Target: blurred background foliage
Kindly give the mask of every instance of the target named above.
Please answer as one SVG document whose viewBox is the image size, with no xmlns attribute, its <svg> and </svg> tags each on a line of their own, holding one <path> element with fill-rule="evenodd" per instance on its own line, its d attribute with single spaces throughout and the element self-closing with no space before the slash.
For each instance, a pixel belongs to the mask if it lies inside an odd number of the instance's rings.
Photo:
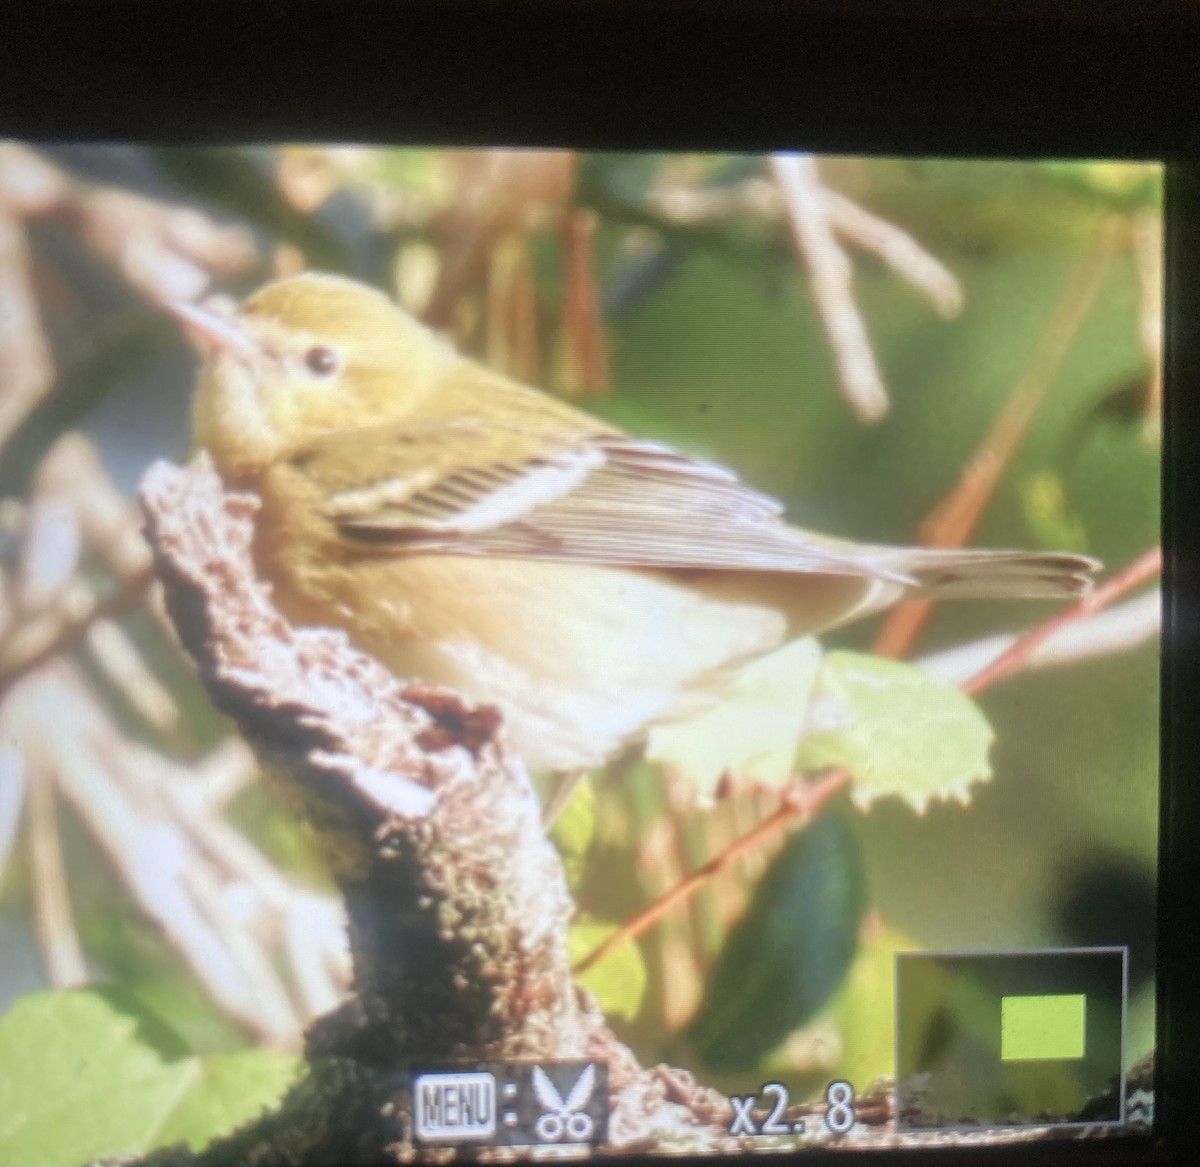
<svg viewBox="0 0 1200 1167">
<path fill-rule="evenodd" d="M 637 432 L 722 461 L 785 503 L 794 521 L 846 537 L 898 543 L 939 538 L 938 509 L 982 448 L 994 486 L 965 491 L 979 513 L 959 536 L 982 545 L 1082 549 L 1116 570 L 1158 542 L 1161 408 L 1161 169 L 1141 164 L 543 153 L 314 147 L 210 149 L 0 144 L 0 970 L 0 1016 L 47 988 L 101 984 L 106 1014 L 86 1021 L 105 1034 L 124 1016 L 161 1058 L 223 1058 L 255 1044 L 295 1051 L 303 1023 L 336 1001 L 348 977 L 338 904 L 310 840 L 255 784 L 253 764 L 193 678 L 159 612 L 131 498 L 149 462 L 189 456 L 188 399 L 197 359 L 161 305 L 214 292 L 238 297 L 272 276 L 316 267 L 377 283 L 472 354 Z M 582 976 L 641 1059 L 686 1062 L 715 1084 L 745 1092 L 765 1076 L 815 1094 L 834 1076 L 865 1086 L 892 1067 L 891 952 L 1129 943 L 1132 957 L 1130 1061 L 1153 1047 L 1152 955 L 1157 822 L 1158 650 L 1145 620 L 1119 649 L 1003 682 L 978 700 L 995 733 L 991 781 L 919 813 L 901 798 L 853 814 L 842 794 L 809 831 L 776 833 Z M 765 818 L 779 794 L 750 788 L 701 809 L 680 777 L 645 761 L 614 764 L 577 792 L 554 829 L 582 912 L 570 942 L 578 958 Z M 891 654 L 915 657 L 1039 623 L 1053 605 L 943 604 Z M 704 986 L 741 984 L 767 947 L 775 954 L 761 992 L 724 1015 Z M 878 619 L 826 637 L 827 648 L 880 648 Z M 91 1153 L 149 1145 L 187 1123 L 177 1117 Z M 1007 447 L 993 428 L 1023 393 L 1030 406 Z"/>
</svg>

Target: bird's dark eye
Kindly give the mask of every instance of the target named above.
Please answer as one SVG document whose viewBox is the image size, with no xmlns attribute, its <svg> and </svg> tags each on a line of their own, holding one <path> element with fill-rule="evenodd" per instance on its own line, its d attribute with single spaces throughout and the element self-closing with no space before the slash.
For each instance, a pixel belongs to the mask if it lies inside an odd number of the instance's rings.
<svg viewBox="0 0 1200 1167">
<path fill-rule="evenodd" d="M 333 349 L 326 346 L 315 346 L 307 350 L 304 359 L 307 369 L 314 375 L 323 377 L 331 375 L 337 371 L 340 365 L 338 355 Z"/>
</svg>

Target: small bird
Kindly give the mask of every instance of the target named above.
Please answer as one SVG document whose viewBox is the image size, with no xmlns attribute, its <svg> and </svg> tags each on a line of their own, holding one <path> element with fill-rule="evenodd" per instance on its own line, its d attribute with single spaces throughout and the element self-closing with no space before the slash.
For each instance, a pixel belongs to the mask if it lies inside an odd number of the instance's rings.
<svg viewBox="0 0 1200 1167">
<path fill-rule="evenodd" d="M 373 288 L 341 277 L 310 272 L 269 283 L 230 313 L 178 304 L 175 313 L 211 347 L 194 399 L 194 433 L 229 489 L 253 491 L 261 500 L 253 546 L 257 571 L 272 585 L 275 604 L 293 624 L 343 628 L 357 646 L 401 676 L 441 683 L 502 709 L 510 743 L 533 770 L 575 771 L 600 765 L 659 723 L 693 714 L 717 702 L 734 669 L 796 638 L 836 628 L 909 596 L 1067 599 L 1085 592 L 1097 562 L 1075 554 L 893 547 L 836 540 L 788 525 L 778 502 L 744 484 L 727 468 L 621 431 L 555 398 L 473 362 Z"/>
</svg>

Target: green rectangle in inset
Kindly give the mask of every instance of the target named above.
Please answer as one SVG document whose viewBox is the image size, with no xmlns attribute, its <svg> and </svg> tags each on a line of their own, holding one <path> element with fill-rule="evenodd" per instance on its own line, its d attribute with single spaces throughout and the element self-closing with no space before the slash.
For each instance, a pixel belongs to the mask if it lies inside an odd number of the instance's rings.
<svg viewBox="0 0 1200 1167">
<path fill-rule="evenodd" d="M 1086 995 L 1011 996 L 1001 997 L 1001 1061 L 1010 1061 L 1082 1059 L 1085 1053 Z"/>
</svg>

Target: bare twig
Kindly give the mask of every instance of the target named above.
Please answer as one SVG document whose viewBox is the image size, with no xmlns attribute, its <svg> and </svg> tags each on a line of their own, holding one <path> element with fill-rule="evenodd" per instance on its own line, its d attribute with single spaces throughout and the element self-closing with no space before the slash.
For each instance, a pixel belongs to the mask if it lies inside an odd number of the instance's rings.
<svg viewBox="0 0 1200 1167">
<path fill-rule="evenodd" d="M 31 776 L 29 799 L 29 825 L 28 834 L 34 922 L 42 957 L 50 983 L 59 989 L 86 984 L 88 978 L 86 963 L 74 921 L 57 817 L 52 775 L 40 759 Z"/>
<path fill-rule="evenodd" d="M 186 851 L 180 868 L 182 885 L 242 971 L 260 1018 L 254 1030 L 279 1045 L 292 1045 L 299 1041 L 302 1025 L 316 1016 L 304 1007 L 309 995 L 336 1001 L 346 983 L 333 981 L 333 974 L 346 960 L 345 918 L 338 903 L 299 888 L 271 864 L 253 844 L 213 812 L 188 771 L 135 742 L 121 739 L 111 731 L 103 744 L 114 777 L 148 816 L 159 822 L 170 822 L 179 832 Z M 313 970 L 292 969 L 308 978 L 298 1012 L 274 966 L 270 954 L 279 948 L 292 955 L 287 932 L 300 905 L 308 906 L 309 949 L 320 957 L 320 964 Z"/>
<path fill-rule="evenodd" d="M 26 146 L 0 142 L 0 449 L 55 385 L 52 355 L 41 326 L 34 286 L 32 261 L 21 222 L 29 218 L 51 219 L 77 234 L 82 242 L 151 302 L 195 298 L 207 288 L 213 274 L 229 275 L 247 268 L 257 255 L 250 234 L 240 227 L 219 227 L 194 209 L 165 205 L 122 190 L 72 181 L 64 172 Z"/>
<path fill-rule="evenodd" d="M 150 563 L 150 552 L 141 533 L 141 522 L 135 506 L 117 489 L 102 463 L 93 443 L 81 433 L 69 432 L 59 438 L 40 463 L 34 475 L 35 489 L 46 491 L 69 502 L 74 509 L 86 544 L 96 550 L 120 579 L 142 576 Z"/>
<path fill-rule="evenodd" d="M 488 302 L 486 325 L 487 341 L 487 358 L 489 365 L 517 379 L 532 383 L 538 382 L 540 357 L 537 330 L 536 289 L 526 242 L 521 236 L 511 236 L 498 242 L 492 249 L 489 261 L 487 296 Z"/>
<path fill-rule="evenodd" d="M 0 693 L 56 656 L 73 648 L 84 638 L 92 624 L 99 620 L 121 616 L 136 608 L 143 602 L 154 579 L 153 572 L 148 565 L 137 575 L 129 578 L 103 596 L 97 596 L 90 586 L 79 579 L 67 589 L 60 603 L 53 609 L 26 623 L 15 625 L 0 645 Z"/>
<path fill-rule="evenodd" d="M 906 231 L 875 215 L 850 198 L 825 187 L 819 193 L 830 226 L 848 242 L 875 256 L 927 297 L 940 316 L 951 317 L 960 312 L 964 298 L 957 277 Z M 746 215 L 776 220 L 784 215 L 786 203 L 778 186 L 756 175 L 729 187 L 700 187 L 672 182 L 652 188 L 645 197 L 649 205 L 667 222 L 685 228 L 724 222 Z"/>
<path fill-rule="evenodd" d="M 891 223 L 876 216 L 852 200 L 826 188 L 823 193 L 829 223 L 846 239 L 876 256 L 898 275 L 924 294 L 938 313 L 945 318 L 955 317 L 962 309 L 964 299 L 960 283 L 951 272 L 908 233 Z"/>
<path fill-rule="evenodd" d="M 16 620 L 15 599 L 15 585 L 6 572 L 0 566 L 0 645 L 9 636 Z M 0 532 L 4 529 L 0 525 Z"/>
<path fill-rule="evenodd" d="M 1033 421 L 1100 290 L 1112 254 L 1116 224 L 1111 221 L 1103 225 L 1096 243 L 1084 253 L 1043 331 L 1037 347 L 1024 374 L 1014 386 L 1005 407 L 963 471 L 957 483 L 920 526 L 921 539 L 924 546 L 950 548 L 966 545 Z M 880 656 L 903 657 L 910 650 L 934 605 L 931 600 L 915 599 L 894 607 L 871 649 Z"/>
<path fill-rule="evenodd" d="M 889 409 L 889 402 L 864 323 L 852 293 L 852 266 L 834 237 L 826 210 L 815 160 L 808 155 L 774 155 L 770 163 L 782 190 L 795 243 L 808 271 L 812 292 L 832 347 L 842 392 L 860 420 L 867 423 L 879 422 Z"/>
<path fill-rule="evenodd" d="M 351 980 L 349 950 L 345 940 L 345 924 L 344 913 L 340 904 L 323 897 L 297 895 L 292 897 L 288 907 L 285 926 L 285 945 L 290 965 L 306 1015 L 310 1019 L 326 1014 L 338 1004 Z M 330 936 L 336 936 L 339 942 L 336 948 L 327 943 Z"/>
<path fill-rule="evenodd" d="M 98 619 L 86 631 L 86 643 L 96 663 L 109 681 L 122 692 L 132 707 L 148 723 L 164 733 L 180 724 L 181 714 L 177 702 L 167 687 L 155 676 L 120 624 L 108 619 Z"/>
<path fill-rule="evenodd" d="M 194 769 L 189 781 L 189 788 L 195 790 L 206 807 L 214 812 L 225 806 L 243 789 L 252 782 L 258 772 L 257 762 L 244 740 L 238 737 L 229 737 L 216 746 Z"/>
<path fill-rule="evenodd" d="M 82 552 L 81 536 L 74 508 L 64 499 L 44 491 L 37 493 L 26 509 L 25 532 L 21 547 L 19 585 L 19 605 L 23 618 L 48 609 L 61 599 L 78 568 Z"/>
<path fill-rule="evenodd" d="M 69 668 L 60 662 L 24 683 L 6 702 L 5 712 L 9 722 L 43 739 L 57 786 L 84 821 L 138 904 L 182 955 L 207 993 L 251 1032 L 272 1039 L 280 1035 L 265 1033 L 256 1011 L 254 995 L 220 937 L 198 911 L 180 880 L 188 854 L 186 838 L 174 827 L 145 813 L 115 779 L 110 764 L 88 744 L 88 738 L 114 736 L 103 724 L 99 710 L 89 702 Z M 56 726 L 68 715 L 78 732 L 67 735 L 55 732 Z"/>
<path fill-rule="evenodd" d="M 586 209 L 572 209 L 564 218 L 565 285 L 564 326 L 569 354 L 570 387 L 585 396 L 603 396 L 610 388 L 608 344 L 601 312 L 601 296 L 595 272 L 594 238 L 599 221 Z"/>
<path fill-rule="evenodd" d="M 303 1024 L 271 960 L 266 947 L 244 923 L 236 907 L 236 897 L 226 894 L 227 889 L 209 863 L 190 856 L 189 861 L 180 867 L 180 882 L 208 925 L 220 939 L 240 973 L 249 993 L 256 1019 L 255 1028 L 280 1046 L 299 1046 Z"/>
<path fill-rule="evenodd" d="M 574 966 L 574 972 L 579 973 L 591 967 L 617 948 L 645 933 L 676 905 L 691 897 L 717 873 L 760 846 L 765 840 L 796 821 L 813 817 L 830 797 L 851 784 L 852 776 L 847 770 L 839 769 L 812 783 L 798 783 L 784 796 L 778 809 L 744 835 L 678 883 L 664 895 L 640 911 Z"/>
</svg>

